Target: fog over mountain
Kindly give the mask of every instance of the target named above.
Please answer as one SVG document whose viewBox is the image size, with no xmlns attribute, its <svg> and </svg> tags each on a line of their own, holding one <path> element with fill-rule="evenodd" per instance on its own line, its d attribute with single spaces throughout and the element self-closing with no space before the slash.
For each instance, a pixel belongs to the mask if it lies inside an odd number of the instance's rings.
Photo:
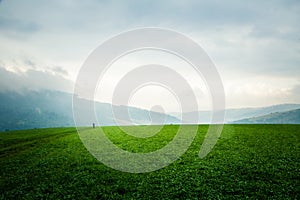
<svg viewBox="0 0 300 200">
<path fill-rule="evenodd" d="M 268 106 L 264 107 L 250 108 L 228 109 L 226 109 L 224 121 L 224 123 L 231 123 L 242 119 L 256 117 L 265 115 L 277 112 L 283 112 L 292 110 L 300 108 L 300 104 L 279 104 L 277 105 Z M 205 124 L 210 123 L 211 119 L 212 113 L 211 111 L 194 111 L 196 112 L 192 112 L 182 113 L 184 119 L 186 119 L 187 120 L 182 123 L 196 123 Z M 181 114 L 179 113 L 171 113 L 171 115 L 176 116 L 180 116 Z"/>
<path fill-rule="evenodd" d="M 44 90 L 36 91 L 24 90 L 22 91 L 5 91 L 0 92 L 0 131 L 8 130 L 53 127 L 64 127 L 75 126 L 72 107 L 72 94 L 58 91 Z M 181 121 L 179 117 L 175 117 L 170 115 L 157 112 L 149 111 L 133 107 L 112 105 L 107 103 L 95 102 L 95 110 L 97 121 L 92 118 L 86 117 L 85 113 L 89 110 L 87 104 L 94 103 L 85 99 L 78 99 L 82 102 L 80 107 L 83 119 L 78 126 L 90 126 L 94 123 L 101 126 L 122 125 L 136 125 L 159 124 L 187 124 L 210 123 L 211 112 L 207 111 L 198 111 L 199 118 L 195 118 L 195 112 L 183 113 L 185 121 Z M 244 118 L 259 117 L 263 115 L 279 112 L 288 111 L 300 108 L 300 104 L 284 104 L 267 107 L 257 108 L 230 109 L 226 111 L 225 123 L 236 123 L 233 121 L 242 120 L 241 123 L 262 123 L 258 120 L 251 120 L 243 121 Z M 287 123 L 290 121 L 282 120 L 278 120 L 273 123 Z M 287 115 L 295 113 L 291 112 L 286 112 L 283 119 L 289 119 Z M 277 119 L 281 118 L 281 115 L 276 115 Z"/>
<path fill-rule="evenodd" d="M 292 110 L 283 112 L 276 112 L 269 114 L 257 117 L 248 118 L 239 120 L 234 122 L 234 123 L 243 124 L 300 124 L 300 109 L 294 109 L 296 110 Z"/>
<path fill-rule="evenodd" d="M 47 90 L 37 91 L 32 91 L 24 90 L 20 92 L 9 91 L 5 92 L 0 92 L 0 131 L 6 130 L 25 129 L 53 127 L 65 127 L 76 126 L 73 119 L 72 102 L 72 95 L 68 93 Z M 95 111 L 99 123 L 86 117 L 84 123 L 76 124 L 80 126 L 92 126 L 93 123 L 98 124 L 102 126 L 119 125 L 146 124 L 161 124 L 180 123 L 180 120 L 172 116 L 132 107 L 120 106 L 115 106 L 105 103 L 95 102 Z M 82 105 L 90 103 L 89 100 L 82 99 Z M 87 111 L 87 107 L 82 106 L 83 114 Z M 128 113 L 130 118 L 128 118 Z"/>
</svg>

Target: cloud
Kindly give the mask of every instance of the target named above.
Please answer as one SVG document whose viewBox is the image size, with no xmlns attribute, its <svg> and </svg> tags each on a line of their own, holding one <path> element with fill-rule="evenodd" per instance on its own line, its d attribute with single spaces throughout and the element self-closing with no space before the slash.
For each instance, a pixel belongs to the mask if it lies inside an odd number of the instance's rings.
<svg viewBox="0 0 300 200">
<path fill-rule="evenodd" d="M 300 103 L 299 93 L 300 89 L 299 80 L 295 79 L 288 78 L 282 77 L 278 77 L 260 76 L 258 75 L 255 77 L 242 78 L 241 80 L 236 80 L 230 83 L 231 84 L 225 83 L 227 102 L 227 107 L 250 107 L 265 106 L 277 104 L 288 103 Z"/>
<path fill-rule="evenodd" d="M 25 22 L 21 20 L 11 19 L 3 17 L 1 17 L 0 20 L 0 29 L 3 30 L 11 30 L 16 31 L 27 32 L 31 33 L 36 31 L 39 30 L 39 26 L 36 23 L 32 22 Z"/>
<path fill-rule="evenodd" d="M 40 1 L 29 0 L 27 1 L 2 1 L 0 5 L 0 57 L 4 64 L 14 60 L 25 65 L 27 71 L 21 70 L 14 70 L 23 72 L 14 73 L 1 70 L 1 81 L 6 78 L 4 74 L 24 83 L 24 87 L 44 87 L 49 88 L 52 83 L 57 89 L 56 81 L 61 78 L 71 76 L 74 80 L 80 67 L 91 51 L 108 38 L 120 32 L 143 26 L 156 26 L 170 28 L 186 34 L 199 43 L 214 61 L 225 83 L 230 85 L 227 89 L 230 95 L 234 95 L 231 102 L 237 102 L 235 105 L 248 104 L 258 105 L 262 102 L 280 102 L 284 100 L 279 95 L 286 95 L 285 101 L 290 101 L 293 97 L 287 93 L 276 95 L 286 89 L 292 93 L 298 91 L 290 89 L 296 84 L 284 85 L 287 80 L 294 80 L 300 73 L 299 25 L 300 17 L 300 4 L 299 0 L 273 1 L 246 1 L 230 0 L 225 2 L 216 0 L 208 1 L 191 0 L 187 1 L 175 1 L 171 0 L 161 1 L 105 1 L 94 0 L 80 1 L 64 1 L 56 0 L 44 2 Z M 264 86 L 257 85 L 255 79 L 258 74 L 266 78 Z M 254 95 L 257 100 L 250 102 L 251 90 L 259 92 Z M 6 88 L 21 87 L 21 85 L 5 84 Z M 24 66 L 13 66 L 3 65 L 12 68 L 24 68 Z M 264 90 L 274 91 L 265 96 Z M 30 84 L 25 77 L 34 78 Z M 248 84 L 247 79 L 251 77 L 254 81 Z M 270 85 L 267 80 L 277 79 Z M 49 82 L 45 85 L 43 78 Z M 39 58 L 24 60 L 25 58 Z M 237 89 L 239 93 L 233 94 Z M 274 89 L 272 84 L 277 85 Z M 239 103 L 235 99 L 240 99 Z"/>
<path fill-rule="evenodd" d="M 24 64 L 27 66 L 34 68 L 36 68 L 36 63 L 31 60 L 27 59 L 25 61 L 24 59 Z"/>
<path fill-rule="evenodd" d="M 64 67 L 57 66 L 55 68 L 54 66 L 51 70 L 57 74 L 60 75 L 67 76 L 68 74 L 68 72 L 64 69 L 62 68 Z"/>
<path fill-rule="evenodd" d="M 0 67 L 0 91 L 5 91 L 9 90 L 16 91 L 21 91 L 25 89 L 34 90 L 44 90 L 42 89 L 50 90 L 54 90 L 68 92 L 72 92 L 73 87 L 73 83 L 59 75 L 48 72 L 40 71 L 31 69 L 26 71 L 27 72 L 19 72 L 17 73 L 9 71 L 2 67 Z"/>
<path fill-rule="evenodd" d="M 295 102 L 300 103 L 300 84 L 299 84 L 297 85 L 296 85 L 291 89 L 290 94 L 292 94 L 292 98 L 293 96 L 292 100 Z"/>
<path fill-rule="evenodd" d="M 41 27 L 36 23 L 32 22 L 28 22 L 21 20 L 4 17 L 0 17 L 0 31 L 6 35 L 12 37 L 24 39 L 25 36 L 32 34 L 40 30 Z"/>
</svg>

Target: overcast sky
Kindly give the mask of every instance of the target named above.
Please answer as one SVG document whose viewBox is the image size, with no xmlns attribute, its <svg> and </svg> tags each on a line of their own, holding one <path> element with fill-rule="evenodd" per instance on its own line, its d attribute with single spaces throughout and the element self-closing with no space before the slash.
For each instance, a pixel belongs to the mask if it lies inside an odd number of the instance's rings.
<svg viewBox="0 0 300 200">
<path fill-rule="evenodd" d="M 121 32 L 142 27 L 158 27 L 172 29 L 184 34 L 196 41 L 208 54 L 215 64 L 223 81 L 225 89 L 227 107 L 249 107 L 264 106 L 282 103 L 300 103 L 300 0 L 286 0 L 262 1 L 258 0 L 246 1 L 231 0 L 227 1 L 188 1 L 184 0 L 148 1 L 130 1 L 88 0 L 84 1 L 62 0 L 45 1 L 31 0 L 1 0 L 0 8 L 0 90 L 18 90 L 22 88 L 33 89 L 54 89 L 72 92 L 72 85 L 82 64 L 91 52 L 105 40 Z M 142 98 L 144 94 L 136 95 L 136 105 L 141 107 L 148 108 L 152 106 L 148 98 Z M 176 107 L 169 102 L 170 95 L 158 92 L 152 95 L 161 95 L 162 104 L 168 103 L 166 110 L 171 111 Z M 140 61 L 131 64 L 141 63 L 143 56 L 136 56 Z M 110 82 L 118 81 L 111 76 Z M 199 91 L 199 98 L 204 94 Z M 102 101 L 110 101 L 103 97 Z M 130 63 L 130 57 L 125 63 Z M 163 55 L 157 56 L 162 59 Z M 145 56 L 144 61 L 149 57 Z"/>
</svg>

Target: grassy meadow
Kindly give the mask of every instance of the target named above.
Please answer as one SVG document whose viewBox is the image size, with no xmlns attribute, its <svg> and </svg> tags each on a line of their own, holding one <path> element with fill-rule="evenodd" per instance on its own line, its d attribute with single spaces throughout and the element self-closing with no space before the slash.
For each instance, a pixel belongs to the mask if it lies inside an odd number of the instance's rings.
<svg viewBox="0 0 300 200">
<path fill-rule="evenodd" d="M 54 128 L 4 132 L 0 132 L 0 199 L 248 199 L 300 199 L 300 125 L 225 125 L 221 136 L 213 150 L 203 159 L 199 159 L 198 154 L 208 127 L 207 125 L 200 125 L 195 140 L 185 154 L 172 164 L 164 168 L 150 173 L 134 174 L 117 171 L 106 166 L 94 158 L 86 149 L 79 138 L 75 128 Z M 117 127 L 105 127 L 106 134 L 116 145 L 128 151 L 137 152 L 150 152 L 162 147 L 171 141 L 178 128 L 178 125 L 167 125 L 155 136 L 147 138 L 137 138 L 125 134 Z M 139 126 L 130 128 L 134 131 L 148 133 L 155 126 Z"/>
</svg>

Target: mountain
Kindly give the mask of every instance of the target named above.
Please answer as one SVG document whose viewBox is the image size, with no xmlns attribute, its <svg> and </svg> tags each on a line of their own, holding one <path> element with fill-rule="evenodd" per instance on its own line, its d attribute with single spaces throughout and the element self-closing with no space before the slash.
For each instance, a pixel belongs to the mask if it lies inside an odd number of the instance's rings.
<svg viewBox="0 0 300 200">
<path fill-rule="evenodd" d="M 26 129 L 48 127 L 62 127 L 75 126 L 73 118 L 72 99 L 72 94 L 62 92 L 46 90 L 38 91 L 31 91 L 25 90 L 21 92 L 11 92 L 13 91 L 0 92 L 0 131 L 8 130 Z M 95 102 L 95 103 L 85 99 L 75 98 L 80 103 L 78 107 L 80 122 L 77 123 L 78 126 L 90 126 L 94 123 L 104 126 L 142 124 L 178 124 L 182 122 L 176 117 L 162 113 L 154 112 L 133 107 L 112 105 L 107 103 Z M 226 110 L 225 123 L 299 123 L 297 116 L 298 111 L 290 111 L 300 109 L 300 104 L 282 104 L 267 107 L 255 108 L 230 109 Z M 210 123 L 211 112 L 207 111 L 193 112 L 183 113 L 183 124 L 187 124 Z M 95 111 L 90 109 L 95 109 L 97 119 L 93 116 L 87 114 Z M 91 103 L 94 103 L 91 108 Z"/>
<path fill-rule="evenodd" d="M 62 92 L 45 90 L 39 91 L 30 91 L 26 90 L 21 92 L 11 92 L 13 91 L 0 92 L 0 131 L 5 130 L 9 130 L 26 129 L 48 127 L 61 127 L 74 126 L 72 103 L 72 94 Z M 128 125 L 133 123 L 140 124 L 160 124 L 164 123 L 168 124 L 173 123 L 175 124 L 180 122 L 177 118 L 172 116 L 128 106 L 112 106 L 111 104 L 105 103 L 95 102 L 95 111 L 99 124 L 103 126 L 114 125 L 118 124 L 121 125 Z M 88 105 L 94 102 L 84 99 L 80 99 L 81 104 L 80 108 L 83 112 L 84 121 L 81 120 L 80 124 L 76 125 L 85 126 L 90 126 L 94 123 L 96 123 L 95 120 L 84 116 L 85 111 L 89 109 L 84 105 Z"/>
<path fill-rule="evenodd" d="M 300 124 L 300 109 L 296 109 L 296 110 L 287 111 L 283 112 L 279 112 L 273 113 L 270 114 L 257 117 L 248 118 L 236 121 L 233 123 L 244 124 Z"/>
<path fill-rule="evenodd" d="M 256 117 L 266 115 L 277 112 L 283 112 L 292 110 L 300 108 L 300 104 L 278 104 L 280 105 L 266 106 L 268 107 L 250 108 L 230 109 L 226 109 L 225 114 L 225 118 L 224 122 L 229 123 L 243 119 L 248 118 Z M 182 123 L 200 123 L 205 124 L 210 123 L 212 114 L 212 112 L 208 111 L 197 111 L 193 112 L 187 112 L 182 114 L 182 118 L 185 119 Z M 177 113 L 172 113 L 173 116 L 179 117 L 181 115 Z"/>
<path fill-rule="evenodd" d="M 277 112 L 284 112 L 300 108 L 300 104 L 277 104 L 279 105 L 274 105 L 265 107 L 255 108 L 250 108 L 234 109 L 230 109 L 226 111 L 226 121 L 229 122 L 234 121 L 245 118 L 249 118 L 261 116 L 266 115 Z"/>
</svg>

